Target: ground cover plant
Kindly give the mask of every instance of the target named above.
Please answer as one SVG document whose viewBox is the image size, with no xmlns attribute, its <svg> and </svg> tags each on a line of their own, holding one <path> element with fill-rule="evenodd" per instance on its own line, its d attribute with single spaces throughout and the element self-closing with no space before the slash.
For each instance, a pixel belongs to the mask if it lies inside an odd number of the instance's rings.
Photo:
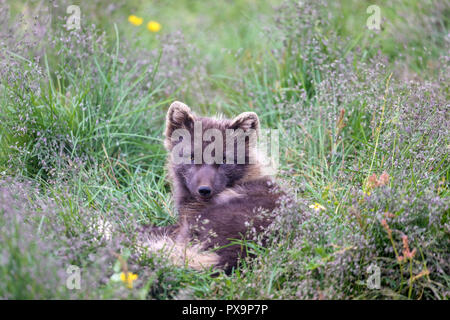
<svg viewBox="0 0 450 320">
<path fill-rule="evenodd" d="M 116 1 L 0 1 L 0 298 L 5 299 L 446 299 L 450 298 L 449 143 L 449 1 L 302 1 Z M 280 163 L 277 177 L 297 201 L 284 203 L 276 213 L 276 220 L 266 232 L 271 240 L 266 248 L 256 239 L 243 244 L 258 257 L 243 261 L 243 266 L 230 275 L 206 270 L 202 272 L 174 266 L 163 258 L 145 253 L 138 241 L 146 226 L 173 224 L 177 218 L 165 166 L 166 151 L 163 146 L 164 116 L 173 100 L 185 101 L 198 114 L 210 116 L 220 112 L 230 117 L 246 110 L 258 113 L 262 127 L 279 130 Z M 367 27 L 371 4 L 380 8 L 380 29 Z M 79 21 L 73 15 L 73 4 L 80 9 Z"/>
</svg>

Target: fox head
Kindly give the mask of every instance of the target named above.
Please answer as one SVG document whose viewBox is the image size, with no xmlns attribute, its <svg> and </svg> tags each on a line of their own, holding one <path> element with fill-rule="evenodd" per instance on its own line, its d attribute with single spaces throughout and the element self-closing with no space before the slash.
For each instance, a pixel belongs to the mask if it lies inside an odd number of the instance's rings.
<svg viewBox="0 0 450 320">
<path fill-rule="evenodd" d="M 236 183 L 258 174 L 258 165 L 254 162 L 255 144 L 259 129 L 259 118 L 254 112 L 245 112 L 232 119 L 218 119 L 196 116 L 187 105 L 177 101 L 171 104 L 166 117 L 165 146 L 169 153 L 169 167 L 177 189 L 181 188 L 184 192 L 201 201 L 209 201 L 227 188 L 233 187 Z"/>
</svg>

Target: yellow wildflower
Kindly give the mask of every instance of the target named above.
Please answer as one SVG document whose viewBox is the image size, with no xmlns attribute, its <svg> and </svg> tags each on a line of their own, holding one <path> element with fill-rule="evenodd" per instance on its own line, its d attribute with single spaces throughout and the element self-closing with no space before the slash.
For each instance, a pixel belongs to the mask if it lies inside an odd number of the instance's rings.
<svg viewBox="0 0 450 320">
<path fill-rule="evenodd" d="M 161 24 L 155 21 L 149 21 L 147 25 L 147 29 L 152 32 L 158 32 L 161 28 Z"/>
<path fill-rule="evenodd" d="M 127 287 L 131 289 L 133 286 L 133 281 L 137 280 L 138 276 L 137 274 L 134 274 L 130 272 L 124 273 L 123 271 L 120 276 L 120 278 L 127 286 Z"/>
<path fill-rule="evenodd" d="M 138 26 L 142 24 L 143 20 L 143 19 L 134 15 L 131 15 L 128 17 L 128 21 L 132 24 L 136 26 Z"/>
<path fill-rule="evenodd" d="M 319 212 L 320 210 L 324 210 L 325 212 L 326 208 L 325 207 L 316 202 L 316 203 L 313 204 L 308 207 L 315 210 L 313 211 Z"/>
</svg>

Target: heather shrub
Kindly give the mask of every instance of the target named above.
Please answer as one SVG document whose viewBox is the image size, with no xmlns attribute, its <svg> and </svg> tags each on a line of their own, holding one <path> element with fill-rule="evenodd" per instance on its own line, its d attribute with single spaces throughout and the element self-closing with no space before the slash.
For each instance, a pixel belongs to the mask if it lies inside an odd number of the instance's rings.
<svg viewBox="0 0 450 320">
<path fill-rule="evenodd" d="M 201 68 L 202 64 L 193 65 L 189 51 L 180 33 L 168 34 L 160 40 L 162 44 L 160 48 L 135 52 L 133 42 L 123 48 L 116 28 L 115 42 L 108 43 L 106 34 L 92 24 L 84 29 L 68 31 L 61 27 L 48 28 L 40 39 L 33 39 L 41 42 L 38 50 L 31 44 L 25 48 L 20 37 L 13 32 L 5 46 L 2 58 L 3 102 L 2 127 L 3 165 L 13 170 L 20 168 L 21 174 L 39 175 L 47 179 L 52 178 L 60 171 L 76 162 L 91 164 L 100 158 L 111 156 L 128 159 L 126 163 L 145 167 L 161 165 L 163 158 L 159 136 L 164 112 L 160 106 L 171 100 L 170 96 L 183 88 L 191 73 L 196 74 L 194 68 Z M 18 22 L 10 22 L 4 17 L 5 26 L 12 24 L 11 31 Z M 28 60 L 28 56 L 33 56 L 33 60 Z M 31 25 L 28 30 L 34 30 Z"/>
<path fill-rule="evenodd" d="M 255 64 L 252 73 L 259 76 L 245 78 L 238 103 L 254 105 L 268 125 L 282 130 L 282 176 L 292 184 L 291 192 L 298 196 L 298 205 L 280 210 L 273 226 L 273 246 L 260 252 L 253 269 L 243 271 L 240 277 L 233 279 L 233 292 L 216 282 L 219 291 L 225 297 L 327 299 L 383 298 L 448 299 L 449 238 L 448 233 L 448 139 L 449 135 L 448 92 L 440 83 L 448 82 L 446 56 L 440 57 L 441 69 L 436 79 L 402 81 L 402 74 L 396 73 L 388 59 L 379 52 L 365 58 L 365 49 L 342 39 L 335 30 L 327 27 L 332 19 L 326 3 L 286 1 L 278 10 L 277 25 L 283 40 L 281 46 L 272 52 L 276 59 L 268 59 L 262 67 Z M 380 289 L 369 288 L 368 281 L 375 267 L 380 271 Z"/>
<path fill-rule="evenodd" d="M 125 239 L 118 243 L 106 243 L 91 226 L 98 212 L 85 210 L 76 211 L 70 206 L 62 207 L 58 202 L 58 198 L 54 199 L 39 195 L 38 187 L 28 182 L 21 182 L 7 179 L 0 181 L 1 199 L 0 203 L 1 221 L 2 280 L 1 297 L 11 299 L 88 298 L 89 293 L 100 288 L 108 279 L 108 267 L 114 259 L 113 252 L 119 252 L 121 246 L 126 245 Z M 71 290 L 65 285 L 70 274 L 66 270 L 72 265 L 80 267 L 82 271 L 82 290 Z"/>
<path fill-rule="evenodd" d="M 70 186 L 59 184 L 62 191 L 44 195 L 35 183 L 10 179 L 0 180 L 1 245 L 0 250 L 2 257 L 0 263 L 0 272 L 2 280 L 0 295 L 6 299 L 40 299 L 145 298 L 174 298 L 184 283 L 202 277 L 189 270 L 175 270 L 165 259 L 146 255 L 140 247 L 139 241 L 145 230 L 139 222 L 140 216 L 134 215 L 127 199 L 106 199 L 103 204 L 108 208 L 98 209 L 94 206 L 86 207 L 81 200 L 76 198 L 74 190 Z M 120 275 L 126 271 L 140 276 L 132 282 L 131 291 L 120 279 Z M 80 288 L 71 286 L 72 267 L 80 270 Z"/>
</svg>

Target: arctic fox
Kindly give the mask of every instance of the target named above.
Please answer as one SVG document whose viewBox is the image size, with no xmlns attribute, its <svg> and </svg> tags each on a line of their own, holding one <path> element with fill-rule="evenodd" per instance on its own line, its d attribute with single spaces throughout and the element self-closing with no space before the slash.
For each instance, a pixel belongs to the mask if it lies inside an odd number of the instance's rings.
<svg viewBox="0 0 450 320">
<path fill-rule="evenodd" d="M 253 230 L 253 236 L 264 231 L 274 219 L 270 213 L 278 206 L 278 201 L 282 193 L 269 175 L 264 174 L 258 159 L 253 138 L 257 137 L 260 129 L 258 116 L 253 112 L 245 112 L 232 119 L 219 119 L 196 116 L 187 105 L 177 101 L 171 104 L 166 117 L 165 146 L 169 153 L 167 164 L 177 211 L 180 219 L 176 225 L 165 227 L 151 227 L 146 245 L 152 252 L 165 253 L 174 264 L 199 270 L 205 268 L 222 268 L 228 273 L 238 265 L 239 258 L 249 254 L 239 240 L 251 238 L 249 230 Z M 239 132 L 244 138 L 239 141 Z M 194 140 L 200 138 L 199 142 Z"/>
</svg>

